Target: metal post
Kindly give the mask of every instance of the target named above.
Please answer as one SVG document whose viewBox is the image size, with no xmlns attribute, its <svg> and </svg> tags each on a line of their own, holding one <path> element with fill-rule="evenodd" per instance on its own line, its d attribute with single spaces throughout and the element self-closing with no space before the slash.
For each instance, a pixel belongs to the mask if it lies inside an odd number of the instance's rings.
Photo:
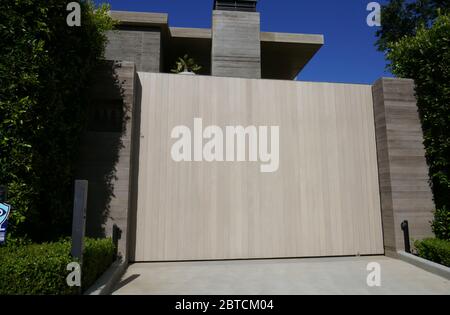
<svg viewBox="0 0 450 315">
<path fill-rule="evenodd" d="M 401 227 L 404 234 L 405 250 L 405 252 L 410 253 L 411 253 L 410 243 L 409 230 L 409 224 L 407 220 L 406 220 L 402 222 Z"/>
<path fill-rule="evenodd" d="M 85 231 L 86 215 L 87 204 L 88 186 L 88 181 L 82 180 L 76 180 L 75 183 L 74 206 L 73 212 L 72 235 L 72 249 L 71 253 L 73 257 L 78 259 L 81 265 L 83 257 Z"/>
</svg>

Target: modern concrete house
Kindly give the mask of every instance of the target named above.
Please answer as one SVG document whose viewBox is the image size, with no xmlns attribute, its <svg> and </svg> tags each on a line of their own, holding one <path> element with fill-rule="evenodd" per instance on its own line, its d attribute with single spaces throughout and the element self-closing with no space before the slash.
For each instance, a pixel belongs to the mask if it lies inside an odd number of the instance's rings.
<svg viewBox="0 0 450 315">
<path fill-rule="evenodd" d="M 293 80 L 324 43 L 323 35 L 271 33 L 260 31 L 260 14 L 256 12 L 240 11 L 239 7 L 235 10 L 213 10 L 212 23 L 212 29 L 184 28 L 168 27 L 168 14 L 112 11 L 112 16 L 120 22 L 116 32 L 112 32 L 109 37 L 110 41 L 106 51 L 106 59 L 131 61 L 136 63 L 136 71 L 169 73 L 178 58 L 187 54 L 192 57 L 202 66 L 201 75 L 263 79 L 270 79 Z"/>
<path fill-rule="evenodd" d="M 411 239 L 420 239 L 431 235 L 430 223 L 434 206 L 428 180 L 428 171 L 424 155 L 423 138 L 414 95 L 414 82 L 406 79 L 380 79 L 372 85 L 301 82 L 294 79 L 325 43 L 323 35 L 260 32 L 260 17 L 255 0 L 216 0 L 213 7 L 211 29 L 182 28 L 170 27 L 167 14 L 112 11 L 112 16 L 119 21 L 118 28 L 110 33 L 106 56 L 109 61 L 98 73 L 93 92 L 95 99 L 80 161 L 79 178 L 89 180 L 88 217 L 88 235 L 111 234 L 115 224 L 120 230 L 119 250 L 125 261 L 140 262 L 336 256 L 381 255 L 405 249 L 400 225 L 405 220 L 409 221 Z M 187 126 L 193 131 L 195 119 L 202 119 L 204 129 L 208 126 L 275 126 L 279 127 L 279 168 L 273 173 L 260 173 L 260 162 L 252 161 L 174 161 L 170 153 L 177 139 L 172 136 L 175 126 Z M 186 54 L 203 67 L 197 75 L 169 74 L 177 59 Z M 243 136 L 247 144 L 252 143 L 251 129 Z"/>
</svg>

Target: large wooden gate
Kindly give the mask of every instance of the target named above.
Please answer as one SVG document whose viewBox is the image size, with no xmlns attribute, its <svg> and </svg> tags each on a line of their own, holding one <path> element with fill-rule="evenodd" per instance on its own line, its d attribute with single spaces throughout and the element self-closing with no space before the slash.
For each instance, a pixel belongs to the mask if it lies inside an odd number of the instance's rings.
<svg viewBox="0 0 450 315">
<path fill-rule="evenodd" d="M 296 257 L 383 254 L 383 246 L 372 93 L 369 85 L 356 85 L 244 79 L 145 73 L 139 73 L 142 88 L 139 169 L 137 210 L 132 240 L 131 256 L 133 261 L 160 261 Z M 171 154 L 172 147 L 178 140 L 171 137 L 174 127 L 184 125 L 194 132 L 194 120 L 202 118 L 203 128 L 214 125 L 224 128 L 228 126 L 279 126 L 279 169 L 269 174 L 261 172 L 261 162 L 175 162 Z"/>
</svg>

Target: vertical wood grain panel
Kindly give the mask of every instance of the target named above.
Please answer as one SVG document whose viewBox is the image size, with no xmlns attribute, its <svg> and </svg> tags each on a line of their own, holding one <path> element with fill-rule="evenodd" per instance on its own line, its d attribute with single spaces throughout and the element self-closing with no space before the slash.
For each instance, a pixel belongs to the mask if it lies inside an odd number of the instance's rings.
<svg viewBox="0 0 450 315">
<path fill-rule="evenodd" d="M 141 140 L 135 261 L 156 261 L 296 257 L 379 254 L 384 252 L 383 247 L 372 97 L 371 86 L 338 84 L 244 79 L 147 73 L 139 73 L 142 86 Z M 173 127 L 184 124 L 193 130 L 193 118 L 202 118 L 204 128 L 209 125 L 228 126 L 280 126 L 280 168 L 275 173 L 260 173 L 260 162 L 173 162 L 169 151 L 175 140 L 169 138 Z"/>
</svg>

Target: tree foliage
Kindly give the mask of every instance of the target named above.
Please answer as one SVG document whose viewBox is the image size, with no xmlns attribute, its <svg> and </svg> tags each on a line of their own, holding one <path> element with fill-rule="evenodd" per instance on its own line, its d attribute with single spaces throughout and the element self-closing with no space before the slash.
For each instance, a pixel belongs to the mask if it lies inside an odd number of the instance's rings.
<svg viewBox="0 0 450 315">
<path fill-rule="evenodd" d="M 450 208 L 450 15 L 438 15 L 431 27 L 424 25 L 418 28 L 414 36 L 404 37 L 398 41 L 388 44 L 387 58 L 391 61 L 390 68 L 396 76 L 410 78 L 415 80 L 419 112 L 422 123 L 427 161 L 429 166 L 435 202 L 438 209 L 433 226 L 438 237 L 448 239 L 450 229 L 448 212 Z"/>
<path fill-rule="evenodd" d="M 389 44 L 394 43 L 406 36 L 414 36 L 419 28 L 423 26 L 429 28 L 437 17 L 440 10 L 442 14 L 450 13 L 450 0 L 417 0 L 413 1 L 405 0 L 391 0 L 387 5 L 382 6 L 381 18 L 382 22 L 380 30 L 377 31 L 378 40 L 376 44 L 381 52 L 388 50 Z"/>
<path fill-rule="evenodd" d="M 112 28 L 112 21 L 108 13 L 108 7 L 102 5 L 97 11 L 89 0 L 79 2 L 81 6 L 81 27 L 69 27 L 66 22 L 67 13 L 66 6 L 68 2 L 57 0 L 1 0 L 0 8 L 0 184 L 6 184 L 9 191 L 9 201 L 13 206 L 10 229 L 17 236 L 27 235 L 35 239 L 47 239 L 70 231 L 72 188 L 75 160 L 80 133 L 84 125 L 86 87 L 92 70 L 102 56 L 106 40 L 105 31 Z"/>
</svg>

